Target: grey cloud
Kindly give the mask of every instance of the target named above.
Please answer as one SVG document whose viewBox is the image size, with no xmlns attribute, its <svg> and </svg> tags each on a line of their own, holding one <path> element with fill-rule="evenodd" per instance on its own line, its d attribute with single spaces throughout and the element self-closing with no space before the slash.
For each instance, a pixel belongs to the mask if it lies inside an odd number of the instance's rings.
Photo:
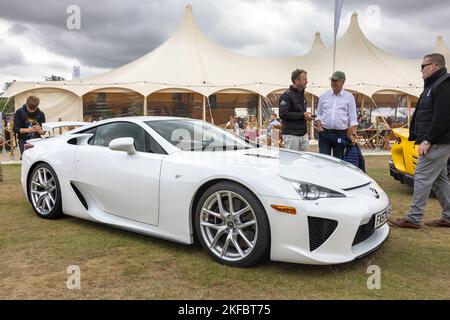
<svg viewBox="0 0 450 320">
<path fill-rule="evenodd" d="M 369 40 L 384 50 L 393 54 L 408 58 L 421 58 L 425 52 L 429 52 L 434 48 L 436 37 L 441 34 L 450 46 L 450 26 L 447 22 L 450 14 L 450 8 L 448 0 L 439 0 L 431 2 L 427 2 L 420 0 L 398 1 L 378 0 L 380 1 L 362 0 L 346 0 L 343 8 L 342 17 L 348 17 L 352 11 L 359 13 L 359 21 L 362 28 Z M 369 7 L 374 5 L 378 6 L 380 10 L 381 28 L 375 31 L 367 28 L 365 19 L 369 18 L 370 12 L 368 11 Z M 315 1 L 313 4 L 317 10 L 327 13 L 332 18 L 334 11 L 334 1 Z M 332 34 L 332 27 L 325 30 L 320 30 L 324 39 L 328 39 L 328 44 L 331 44 Z M 340 32 L 341 34 L 348 25 L 341 20 Z"/>
<path fill-rule="evenodd" d="M 25 34 L 40 43 L 50 51 L 67 57 L 79 59 L 82 63 L 91 66 L 112 68 L 139 57 L 155 48 L 165 40 L 174 30 L 183 13 L 183 7 L 178 5 L 177 9 L 178 13 L 171 12 L 170 1 L 153 1 L 149 2 L 133 1 L 122 2 L 116 1 L 51 1 L 41 0 L 32 2 L 19 0 L 12 3 L 5 4 L 5 9 L 1 11 L 0 18 L 15 22 L 9 32 Z M 66 12 L 66 8 L 71 4 L 79 5 L 81 10 L 81 30 L 67 30 L 66 21 L 69 16 Z"/>
<path fill-rule="evenodd" d="M 18 23 L 14 23 L 10 29 L 9 27 L 8 33 L 14 35 L 21 35 L 29 31 L 28 27 L 22 24 Z"/>
<path fill-rule="evenodd" d="M 15 48 L 10 46 L 5 42 L 0 39 L 0 67 L 9 66 L 14 66 L 23 64 L 25 61 L 25 59 L 21 51 L 20 51 Z"/>
<path fill-rule="evenodd" d="M 127 1 L 105 0 L 94 1 L 82 0 L 34 0 L 17 0 L 13 1 L 2 1 L 0 18 L 14 23 L 9 33 L 31 38 L 52 52 L 63 56 L 80 60 L 82 65 L 103 68 L 114 68 L 129 62 L 151 51 L 163 43 L 175 30 L 182 18 L 187 1 L 175 0 Z M 268 31 L 278 26 L 269 19 L 262 25 L 253 25 L 255 12 L 251 11 L 233 18 L 232 14 L 225 18 L 224 13 L 236 13 L 238 0 L 223 0 L 217 1 L 191 0 L 195 16 L 200 28 L 210 39 L 230 49 L 265 56 L 285 56 L 298 55 L 307 51 L 312 43 L 315 31 L 320 31 L 325 42 L 331 45 L 334 1 L 300 1 L 312 5 L 322 20 L 310 17 L 284 22 L 292 25 L 292 32 L 288 34 L 281 34 L 275 39 L 268 37 Z M 426 51 L 432 49 L 436 35 L 441 34 L 450 45 L 448 18 L 450 10 L 447 0 L 427 2 L 420 0 L 396 1 L 346 0 L 343 11 L 343 17 L 348 16 L 351 11 L 358 11 L 362 20 L 369 5 L 379 5 L 384 25 L 376 32 L 365 29 L 361 20 L 364 32 L 370 35 L 369 39 L 389 52 L 406 57 L 419 57 Z M 67 7 L 74 4 L 81 7 L 81 30 L 70 31 L 66 27 Z M 14 63 L 21 63 L 17 55 L 7 56 L 0 52 L 2 61 Z M 270 1 L 281 7 L 300 2 L 296 0 Z M 251 8 L 256 2 L 262 4 L 271 2 L 266 0 L 243 0 Z M 341 29 L 347 27 L 343 21 Z M 391 30 L 394 25 L 397 29 Z"/>
<path fill-rule="evenodd" d="M 120 66 L 149 52 L 164 42 L 175 30 L 181 20 L 184 13 L 184 5 L 182 1 L 170 0 L 162 0 L 145 2 L 135 1 L 120 2 L 116 1 L 58 1 L 57 6 L 52 6 L 48 0 L 35 1 L 41 4 L 33 15 L 30 10 L 24 10 L 29 4 L 19 0 L 17 4 L 6 6 L 6 10 L 1 12 L 0 17 L 15 22 L 14 27 L 9 32 L 25 34 L 29 37 L 35 39 L 49 50 L 58 54 L 72 58 L 77 58 L 82 64 L 104 68 L 112 68 Z M 195 17 L 200 17 L 199 22 L 201 29 L 211 38 L 232 49 L 241 49 L 247 46 L 259 44 L 265 41 L 264 33 L 241 34 L 239 28 L 221 19 L 221 12 L 224 8 L 215 4 L 198 1 L 198 11 L 195 0 L 193 3 Z M 81 30 L 68 30 L 65 25 L 68 15 L 65 10 L 71 3 L 79 6 L 81 10 Z M 43 7 L 47 10 L 38 9 Z"/>
</svg>

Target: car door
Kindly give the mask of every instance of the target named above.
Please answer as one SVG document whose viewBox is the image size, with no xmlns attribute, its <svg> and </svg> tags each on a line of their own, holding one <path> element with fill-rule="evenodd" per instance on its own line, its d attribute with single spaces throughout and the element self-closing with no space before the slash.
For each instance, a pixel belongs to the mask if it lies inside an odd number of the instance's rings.
<svg viewBox="0 0 450 320">
<path fill-rule="evenodd" d="M 134 123 L 121 121 L 101 125 L 85 133 L 93 133 L 88 145 L 79 145 L 76 156 L 77 179 L 82 189 L 88 192 L 96 207 L 106 213 L 135 221 L 158 226 L 159 202 L 159 185 L 161 162 L 165 155 L 163 148 L 140 126 Z M 123 151 L 116 151 L 109 149 L 109 142 L 115 138 L 132 137 L 135 143 L 136 153 L 131 155 Z"/>
</svg>

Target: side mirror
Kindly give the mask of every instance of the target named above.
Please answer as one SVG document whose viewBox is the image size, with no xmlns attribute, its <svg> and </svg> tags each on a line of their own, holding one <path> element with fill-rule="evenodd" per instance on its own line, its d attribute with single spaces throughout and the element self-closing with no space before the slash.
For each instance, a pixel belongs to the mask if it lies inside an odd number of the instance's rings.
<svg viewBox="0 0 450 320">
<path fill-rule="evenodd" d="M 113 140 L 109 143 L 109 147 L 111 150 L 122 151 L 126 152 L 130 155 L 135 154 L 136 150 L 134 146 L 134 139 L 130 137 L 127 137 L 123 138 L 118 138 Z"/>
</svg>

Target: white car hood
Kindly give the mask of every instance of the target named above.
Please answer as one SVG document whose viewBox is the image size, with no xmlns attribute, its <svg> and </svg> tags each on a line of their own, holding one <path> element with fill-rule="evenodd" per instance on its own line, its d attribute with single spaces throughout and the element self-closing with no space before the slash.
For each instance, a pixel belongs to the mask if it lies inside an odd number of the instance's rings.
<svg viewBox="0 0 450 320">
<path fill-rule="evenodd" d="M 276 170 L 276 173 L 285 178 L 292 180 L 307 182 L 322 186 L 333 186 L 342 189 L 347 189 L 357 187 L 371 182 L 373 180 L 360 170 L 354 166 L 341 160 L 331 157 L 308 152 L 302 153 L 293 152 L 281 150 L 274 152 L 269 150 L 269 153 L 278 154 L 279 169 Z M 262 150 L 256 153 L 262 153 L 268 155 L 266 150 Z"/>
<path fill-rule="evenodd" d="M 243 172 L 255 172 L 265 175 L 270 172 L 287 179 L 298 181 L 307 182 L 326 187 L 333 187 L 341 189 L 346 189 L 358 187 L 371 182 L 372 179 L 352 165 L 332 157 L 308 152 L 294 152 L 287 150 L 280 149 L 259 148 L 246 150 L 218 152 L 181 152 L 176 156 L 183 156 L 188 162 L 193 161 L 205 163 L 226 169 L 232 167 Z"/>
</svg>

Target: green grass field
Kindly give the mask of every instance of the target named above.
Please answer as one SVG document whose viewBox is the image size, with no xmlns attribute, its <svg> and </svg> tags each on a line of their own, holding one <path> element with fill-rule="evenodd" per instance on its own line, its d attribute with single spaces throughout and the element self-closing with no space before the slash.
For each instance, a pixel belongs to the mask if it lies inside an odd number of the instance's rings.
<svg viewBox="0 0 450 320">
<path fill-rule="evenodd" d="M 199 244 L 187 246 L 129 232 L 69 217 L 54 221 L 50 221 L 38 218 L 22 194 L 20 187 L 20 166 L 10 165 L 3 167 L 5 181 L 0 183 L 0 299 L 450 299 L 450 230 L 425 227 L 420 230 L 407 230 L 391 228 L 391 235 L 383 247 L 373 254 L 350 263 L 332 266 L 310 266 L 284 263 L 266 262 L 256 267 L 245 269 L 227 267 L 216 263 L 204 252 Z M 394 216 L 401 217 L 407 211 L 411 201 L 412 189 L 395 181 L 389 176 L 387 155 L 366 157 L 368 172 L 388 194 L 393 204 Z M 78 265 L 81 270 L 81 289 L 70 290 L 66 288 L 67 268 L 71 265 Z M 368 290 L 367 285 L 369 264 L 381 267 L 381 289 Z M 441 207 L 436 199 L 430 199 L 427 208 L 426 219 L 440 217 Z"/>
</svg>

